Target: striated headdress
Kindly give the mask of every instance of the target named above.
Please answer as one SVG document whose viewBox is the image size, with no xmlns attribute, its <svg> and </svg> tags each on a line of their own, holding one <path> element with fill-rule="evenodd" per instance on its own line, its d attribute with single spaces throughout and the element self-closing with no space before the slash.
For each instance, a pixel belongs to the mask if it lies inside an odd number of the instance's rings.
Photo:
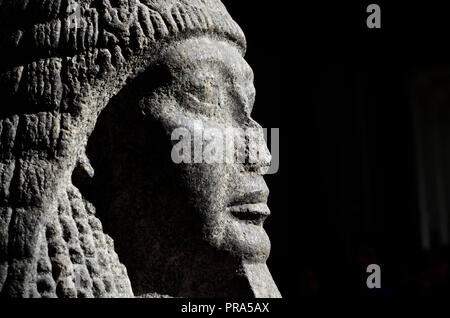
<svg viewBox="0 0 450 318">
<path fill-rule="evenodd" d="M 99 220 L 95 217 L 94 209 L 71 183 L 71 176 L 76 164 L 85 163 L 84 150 L 88 136 L 94 128 L 98 115 L 112 97 L 126 85 L 127 81 L 145 70 L 149 66 L 151 58 L 162 44 L 173 40 L 207 34 L 228 41 L 244 52 L 246 45 L 242 31 L 229 15 L 221 2 L 216 0 L 4 0 L 0 4 L 0 47 L 2 56 L 0 62 L 0 291 L 2 296 L 23 297 L 86 297 L 133 296 L 126 269 L 119 261 L 110 238 L 104 234 Z"/>
</svg>

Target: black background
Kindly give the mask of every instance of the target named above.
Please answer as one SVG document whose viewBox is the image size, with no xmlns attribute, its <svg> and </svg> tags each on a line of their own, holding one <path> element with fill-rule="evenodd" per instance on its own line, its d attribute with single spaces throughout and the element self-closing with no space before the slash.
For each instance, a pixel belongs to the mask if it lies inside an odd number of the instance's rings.
<svg viewBox="0 0 450 318">
<path fill-rule="evenodd" d="M 313 4 L 300 2 L 238 1 L 224 0 L 226 7 L 245 32 L 248 43 L 247 60 L 254 70 L 257 96 L 253 117 L 265 127 L 279 127 L 281 136 L 281 161 L 279 173 L 265 178 L 271 190 L 269 203 L 273 213 L 265 225 L 272 242 L 272 253 L 268 263 L 274 278 L 284 297 L 290 299 L 312 295 L 329 297 L 350 296 L 388 297 L 423 296 L 420 287 L 404 284 L 403 280 L 422 275 L 430 256 L 420 251 L 417 235 L 420 226 L 417 214 L 416 176 L 414 169 L 414 146 L 411 134 L 411 119 L 406 86 L 411 72 L 423 66 L 445 67 L 450 60 L 448 41 L 450 33 L 450 13 L 442 3 L 365 1 L 331 2 L 318 1 Z M 381 263 L 387 287 L 380 292 L 370 292 L 365 285 L 367 275 L 360 262 L 361 258 L 372 258 Z M 376 178 L 374 187 L 364 194 L 361 184 L 363 159 L 360 154 L 367 145 L 366 155 L 372 163 L 369 173 Z M 381 6 L 382 29 L 368 29 L 366 25 L 366 8 L 371 2 Z M 360 216 L 361 209 L 371 209 L 375 216 L 369 233 L 362 224 L 369 222 Z M 361 142 L 362 126 L 364 120 L 366 139 Z M 437 257 L 448 265 L 448 255 L 441 259 L 442 250 Z M 366 108 L 359 106 L 362 98 Z M 448 297 L 448 285 L 443 293 Z M 371 199 L 368 207 L 367 192 Z M 369 253 L 376 250 L 376 257 Z"/>
</svg>

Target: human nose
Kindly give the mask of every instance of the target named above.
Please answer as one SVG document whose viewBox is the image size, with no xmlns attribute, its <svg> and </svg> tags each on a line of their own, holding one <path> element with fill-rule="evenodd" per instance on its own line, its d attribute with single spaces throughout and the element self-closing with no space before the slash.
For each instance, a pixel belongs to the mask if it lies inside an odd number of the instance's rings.
<svg viewBox="0 0 450 318">
<path fill-rule="evenodd" d="M 256 172 L 262 175 L 266 174 L 269 169 L 271 165 L 272 157 L 265 141 L 263 128 L 255 121 L 252 119 L 250 119 L 250 124 L 248 130 L 247 136 L 248 140 L 247 147 L 247 152 L 248 154 L 247 159 L 244 165 L 247 171 Z"/>
</svg>

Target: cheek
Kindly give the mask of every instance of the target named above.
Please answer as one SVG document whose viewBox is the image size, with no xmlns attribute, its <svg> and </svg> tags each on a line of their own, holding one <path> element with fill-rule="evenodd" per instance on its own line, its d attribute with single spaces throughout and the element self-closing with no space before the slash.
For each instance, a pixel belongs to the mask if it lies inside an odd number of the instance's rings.
<svg viewBox="0 0 450 318">
<path fill-rule="evenodd" d="M 200 211 L 211 213 L 224 210 L 229 202 L 231 187 L 229 186 L 231 178 L 231 172 L 228 166 L 221 164 L 182 164 L 182 169 L 185 173 L 186 179 L 185 177 L 186 186 L 190 189 L 194 201 Z"/>
<path fill-rule="evenodd" d="M 195 153 L 200 152 L 200 157 L 202 161 L 199 163 L 181 163 L 176 166 L 181 171 L 183 186 L 191 195 L 191 200 L 194 205 L 196 210 L 206 217 L 213 215 L 218 215 L 221 211 L 225 211 L 231 197 L 233 191 L 233 187 L 237 184 L 240 172 L 238 165 L 224 164 L 215 163 L 209 164 L 204 162 L 204 156 L 205 144 L 197 142 L 196 136 L 202 136 L 204 129 L 215 128 L 219 128 L 220 125 L 214 120 L 205 118 L 192 114 L 177 103 L 167 101 L 164 106 L 164 111 L 159 111 L 157 115 L 157 119 L 164 127 L 167 135 L 171 138 L 176 129 L 185 128 L 190 132 L 189 139 L 194 142 L 190 148 L 190 158 L 192 162 L 196 161 Z M 179 136 L 175 134 L 174 140 L 172 140 L 172 146 L 179 144 Z"/>
</svg>

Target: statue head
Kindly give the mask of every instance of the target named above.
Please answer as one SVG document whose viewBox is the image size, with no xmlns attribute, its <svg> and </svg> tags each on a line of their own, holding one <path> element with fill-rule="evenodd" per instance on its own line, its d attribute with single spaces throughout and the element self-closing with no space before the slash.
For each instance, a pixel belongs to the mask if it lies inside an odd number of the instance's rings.
<svg viewBox="0 0 450 318">
<path fill-rule="evenodd" d="M 61 1 L 39 6 L 23 1 L 4 1 L 0 8 L 0 18 L 8 14 L 2 39 L 11 55 L 1 68 L 5 94 L 10 104 L 0 112 L 2 124 L 21 137 L 3 145 L 2 170 L 12 169 L 2 180 L 3 219 L 14 231 L 0 251 L 3 268 L 3 294 L 12 295 L 96 296 L 96 288 L 111 296 L 261 296 L 278 297 L 279 293 L 265 265 L 270 249 L 270 242 L 263 228 L 263 222 L 269 214 L 267 203 L 269 191 L 262 177 L 270 163 L 270 155 L 264 141 L 262 129 L 251 117 L 255 96 L 252 70 L 243 58 L 246 45 L 243 33 L 220 2 L 215 0 L 131 1 L 87 1 Z M 61 255 L 65 255 L 73 266 L 61 269 L 61 276 L 40 291 L 44 263 L 59 268 Z M 207 155 L 217 155 L 223 147 L 210 147 L 213 142 L 226 143 L 230 131 L 237 132 L 228 160 L 220 154 L 210 161 Z M 24 17 L 37 15 L 36 23 L 25 29 L 15 27 L 14 14 Z M 110 277 L 112 287 L 102 278 L 96 287 L 96 273 Z M 20 277 L 20 271 L 25 265 L 31 269 L 29 277 Z M 251 147 L 257 152 L 257 160 L 250 160 Z M 77 286 L 76 279 L 80 275 L 85 286 Z M 174 139 L 180 129 L 189 133 Z M 12 257 L 11 250 L 17 246 L 18 253 Z M 98 257 L 90 263 L 90 252 Z M 106 268 L 95 271 L 97 263 Z M 95 246 L 89 251 L 91 236 Z M 185 159 L 176 161 L 174 153 Z M 178 143 L 186 146 L 179 152 Z M 24 207 L 20 212 L 12 206 Z"/>
</svg>

